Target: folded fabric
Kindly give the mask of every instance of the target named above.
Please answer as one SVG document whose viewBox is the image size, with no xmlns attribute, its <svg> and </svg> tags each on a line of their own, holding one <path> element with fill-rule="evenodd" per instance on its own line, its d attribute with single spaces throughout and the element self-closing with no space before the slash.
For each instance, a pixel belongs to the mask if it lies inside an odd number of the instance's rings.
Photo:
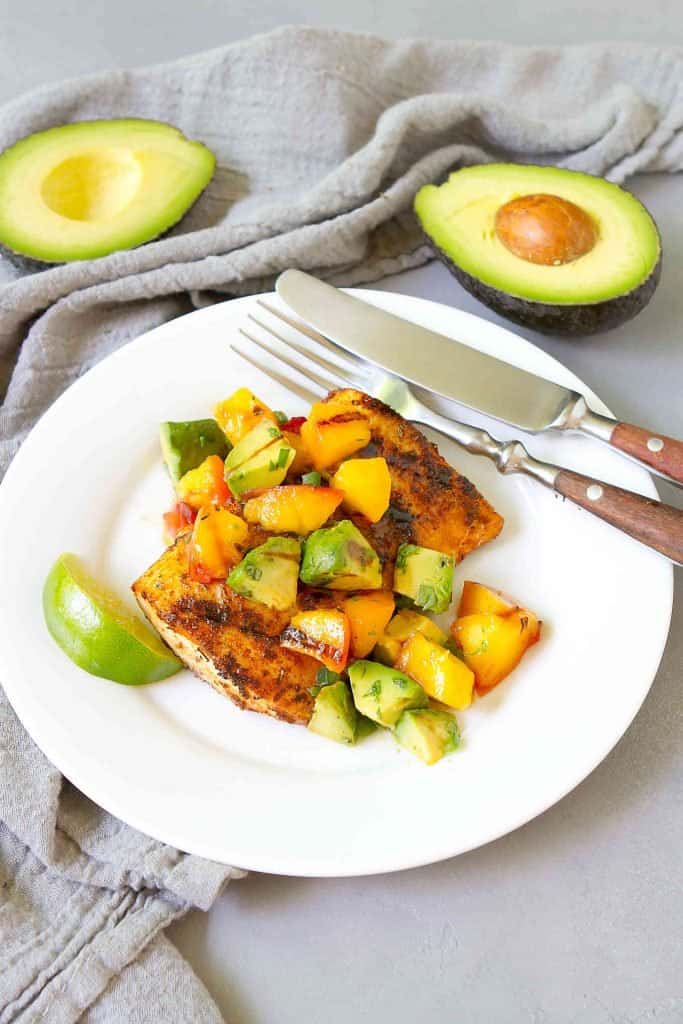
<svg viewBox="0 0 683 1024">
<path fill-rule="evenodd" d="M 555 163 L 622 181 L 632 173 L 683 169 L 683 51 L 627 45 L 596 45 L 565 48 L 515 48 L 493 43 L 393 41 L 336 32 L 289 28 L 163 66 L 129 72 L 105 73 L 39 90 L 0 108 L 0 150 L 28 133 L 73 120 L 138 116 L 168 121 L 209 146 L 217 155 L 218 171 L 200 201 L 168 236 L 138 249 L 27 274 L 0 258 L 0 477 L 35 420 L 82 372 L 141 332 L 207 301 L 268 289 L 281 269 L 303 267 L 340 284 L 368 282 L 429 259 L 410 207 L 415 191 L 459 164 L 502 159 Z M 137 833 L 98 808 L 61 778 L 30 740 L 0 692 L 0 1023 L 128 1020 L 217 1021 L 221 1016 L 200 983 L 162 935 L 165 925 L 192 907 L 208 908 L 227 881 L 241 872 L 181 853 Z"/>
</svg>

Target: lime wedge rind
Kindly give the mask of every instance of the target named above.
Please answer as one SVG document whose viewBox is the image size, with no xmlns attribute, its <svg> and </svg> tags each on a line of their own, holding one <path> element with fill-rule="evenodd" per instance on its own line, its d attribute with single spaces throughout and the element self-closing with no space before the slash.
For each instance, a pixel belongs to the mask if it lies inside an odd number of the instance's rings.
<svg viewBox="0 0 683 1024">
<path fill-rule="evenodd" d="M 75 555 L 65 554 L 57 559 L 47 576 L 43 590 L 43 612 L 48 631 L 59 646 L 76 665 L 93 675 L 127 685 L 140 685 L 168 678 L 182 668 L 182 664 L 160 639 L 149 629 L 113 594 L 87 574 Z"/>
</svg>

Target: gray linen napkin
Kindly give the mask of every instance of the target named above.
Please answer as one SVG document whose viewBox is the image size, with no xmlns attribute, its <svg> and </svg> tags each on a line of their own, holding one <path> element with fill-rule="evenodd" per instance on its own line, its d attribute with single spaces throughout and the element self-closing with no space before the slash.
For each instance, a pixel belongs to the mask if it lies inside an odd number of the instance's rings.
<svg viewBox="0 0 683 1024">
<path fill-rule="evenodd" d="M 131 72 L 109 72 L 39 90 L 0 108 L 0 149 L 30 132 L 66 121 L 123 116 L 151 117 L 171 122 L 216 151 L 219 171 L 199 203 L 168 237 L 135 250 L 25 276 L 0 259 L 0 427 L 0 476 L 35 420 L 66 387 L 94 363 L 143 331 L 205 302 L 268 288 L 279 271 L 294 264 L 342 284 L 368 282 L 429 259 L 409 209 L 415 190 L 458 164 L 503 159 L 558 163 L 622 181 L 634 172 L 683 170 L 683 51 L 630 45 L 529 49 L 486 43 L 410 41 L 394 42 L 325 30 L 286 29 L 160 67 Z M 160 932 L 169 922 L 193 906 L 208 908 L 234 870 L 192 857 L 145 838 L 92 804 L 60 777 L 29 739 L 0 692 L 0 1023 L 89 1021 L 215 1021 L 221 1019 L 208 994 Z"/>
</svg>

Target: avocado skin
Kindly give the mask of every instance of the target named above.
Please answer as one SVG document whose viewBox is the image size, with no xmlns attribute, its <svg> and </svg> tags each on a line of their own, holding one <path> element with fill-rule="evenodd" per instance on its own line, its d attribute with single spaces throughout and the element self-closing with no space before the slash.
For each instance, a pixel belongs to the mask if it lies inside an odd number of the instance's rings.
<svg viewBox="0 0 683 1024">
<path fill-rule="evenodd" d="M 572 337 L 587 336 L 616 328 L 636 316 L 649 302 L 660 280 L 662 263 L 661 248 L 658 261 L 648 278 L 630 292 L 598 303 L 578 305 L 543 303 L 514 296 L 488 285 L 462 270 L 424 233 L 426 244 L 466 290 L 482 303 L 510 321 L 544 334 Z"/>
</svg>

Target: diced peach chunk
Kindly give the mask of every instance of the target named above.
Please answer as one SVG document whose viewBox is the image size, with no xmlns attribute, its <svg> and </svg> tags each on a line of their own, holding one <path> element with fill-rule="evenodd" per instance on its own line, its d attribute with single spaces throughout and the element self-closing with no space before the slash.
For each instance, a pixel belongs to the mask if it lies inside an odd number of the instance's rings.
<svg viewBox="0 0 683 1024">
<path fill-rule="evenodd" d="M 416 631 L 403 645 L 396 667 L 418 682 L 430 697 L 455 709 L 463 709 L 469 706 L 472 700 L 475 680 L 473 672 L 466 664 L 444 647 L 427 638 L 422 634 Z"/>
<path fill-rule="evenodd" d="M 344 493 L 344 505 L 349 511 L 360 513 L 373 523 L 380 521 L 389 506 L 391 491 L 391 479 L 386 461 L 383 457 L 350 459 L 342 462 L 331 480 L 332 485 Z"/>
<path fill-rule="evenodd" d="M 507 614 L 516 607 L 515 602 L 508 598 L 500 591 L 487 587 L 480 583 L 468 580 L 464 582 L 457 613 L 457 617 L 478 613 Z"/>
<path fill-rule="evenodd" d="M 288 444 L 295 452 L 295 457 L 288 471 L 290 478 L 300 476 L 309 471 L 312 467 L 312 462 L 310 454 L 301 435 L 301 431 L 296 432 L 282 428 L 283 435 Z"/>
<path fill-rule="evenodd" d="M 337 463 L 363 448 L 370 442 L 371 434 L 367 419 L 361 413 L 356 413 L 345 404 L 331 401 L 313 404 L 308 418 L 301 428 L 301 438 L 309 454 L 315 470 L 323 470 Z"/>
<path fill-rule="evenodd" d="M 329 518 L 342 501 L 343 496 L 341 491 L 326 487 L 317 487 L 305 485 L 285 485 L 268 489 L 248 500 L 244 508 L 244 515 L 247 522 L 258 523 L 265 529 L 272 532 L 296 533 L 302 535 L 306 535 L 320 528 Z"/>
<path fill-rule="evenodd" d="M 215 580 L 222 580 L 226 578 L 231 568 L 242 559 L 248 536 L 248 528 L 245 521 L 226 509 L 209 504 L 200 509 L 195 521 L 189 545 L 189 557 L 190 575 L 194 578 L 206 583 Z"/>
<path fill-rule="evenodd" d="M 210 503 L 223 504 L 229 499 L 230 493 L 224 479 L 224 462 L 218 455 L 210 455 L 200 465 L 184 474 L 176 484 L 176 492 L 179 500 L 197 510 Z"/>
<path fill-rule="evenodd" d="M 528 648 L 540 639 L 541 624 L 534 614 L 520 607 L 514 607 L 505 614 L 486 612 L 470 614 L 457 618 L 452 626 L 452 634 L 465 662 L 474 671 L 476 691 L 480 694 L 486 693 L 501 682 L 517 665 Z"/>
<path fill-rule="evenodd" d="M 295 615 L 280 637 L 281 646 L 311 656 L 333 671 L 342 672 L 347 665 L 351 634 L 351 627 L 347 615 L 342 611 L 334 609 L 320 609 L 300 612 Z"/>
<path fill-rule="evenodd" d="M 276 419 L 275 415 L 266 404 L 259 400 L 248 388 L 242 387 L 237 390 L 228 398 L 218 403 L 214 410 L 214 417 L 232 445 L 236 444 L 264 418 L 276 424 Z"/>
<path fill-rule="evenodd" d="M 389 591 L 375 591 L 353 595 L 343 601 L 343 608 L 349 619 L 351 627 L 351 656 L 355 659 L 365 658 L 372 650 L 382 634 L 393 613 L 395 603 L 393 594 Z"/>
</svg>

